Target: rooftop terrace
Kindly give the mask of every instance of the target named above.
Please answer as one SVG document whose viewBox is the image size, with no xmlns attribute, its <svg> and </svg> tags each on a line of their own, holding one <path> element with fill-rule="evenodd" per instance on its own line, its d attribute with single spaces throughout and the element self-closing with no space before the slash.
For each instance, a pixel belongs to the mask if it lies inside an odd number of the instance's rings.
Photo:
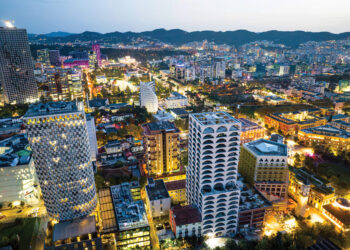
<svg viewBox="0 0 350 250">
<path fill-rule="evenodd" d="M 227 113 L 222 111 L 218 111 L 220 112 L 213 112 L 199 113 L 191 114 L 192 117 L 202 125 L 215 125 L 226 124 L 235 123 L 239 123 L 241 122 Z"/>
<path fill-rule="evenodd" d="M 264 139 L 260 139 L 255 141 L 254 141 L 244 144 L 244 147 L 248 149 L 250 151 L 255 155 L 260 156 L 286 156 L 288 155 L 287 150 L 287 145 L 272 141 L 271 141 Z"/>
<path fill-rule="evenodd" d="M 25 134 L 19 134 L 11 137 L 0 142 L 0 168 L 5 167 L 11 167 L 15 166 L 28 164 L 30 161 L 32 153 L 28 143 L 27 135 Z"/>
<path fill-rule="evenodd" d="M 139 200 L 140 201 L 133 201 L 132 194 L 130 190 L 131 186 L 128 182 L 126 182 L 119 185 L 111 186 L 110 188 L 115 209 L 115 213 L 119 230 L 122 231 L 139 228 L 145 227 L 149 225 L 144 205 L 143 201 Z"/>
<path fill-rule="evenodd" d="M 68 113 L 79 112 L 80 110 L 75 102 L 48 102 L 50 103 L 46 103 L 32 104 L 25 115 L 24 114 L 24 118 L 52 115 Z"/>
<path fill-rule="evenodd" d="M 156 200 L 168 198 L 170 197 L 168 192 L 166 188 L 163 180 L 154 180 L 151 178 L 149 178 L 148 181 L 149 182 L 147 186 L 146 187 L 147 194 L 150 200 Z"/>
</svg>

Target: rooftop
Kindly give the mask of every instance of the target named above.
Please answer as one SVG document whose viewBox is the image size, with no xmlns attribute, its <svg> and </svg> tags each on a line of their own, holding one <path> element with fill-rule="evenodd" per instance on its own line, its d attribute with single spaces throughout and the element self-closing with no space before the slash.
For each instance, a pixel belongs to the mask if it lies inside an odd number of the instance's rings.
<svg viewBox="0 0 350 250">
<path fill-rule="evenodd" d="M 178 205 L 171 208 L 175 222 L 176 226 L 186 225 L 189 224 L 200 223 L 201 221 L 201 217 L 200 213 L 197 208 L 191 205 L 183 206 Z"/>
<path fill-rule="evenodd" d="M 251 130 L 256 129 L 261 129 L 262 127 L 255 123 L 247 119 L 243 118 L 237 118 L 237 120 L 241 122 L 242 126 L 242 132 Z"/>
<path fill-rule="evenodd" d="M 247 210 L 259 208 L 268 207 L 272 206 L 272 205 L 255 187 L 251 188 L 248 188 L 247 184 L 244 183 L 242 177 L 239 177 L 240 186 L 241 191 L 239 209 L 242 213 L 243 212 Z"/>
<path fill-rule="evenodd" d="M 188 115 L 188 113 L 185 109 L 179 108 L 173 108 L 175 109 L 170 109 L 170 113 L 171 112 L 178 116 L 184 116 Z"/>
<path fill-rule="evenodd" d="M 151 178 L 148 179 L 148 184 L 146 187 L 147 194 L 149 198 L 151 201 L 156 200 L 168 198 L 170 197 L 163 180 L 154 180 Z"/>
<path fill-rule="evenodd" d="M 96 231 L 96 225 L 95 216 L 91 216 L 80 219 L 76 219 L 72 221 L 61 222 L 57 224 L 55 224 L 53 231 L 53 242 L 66 239 L 84 235 L 97 232 Z"/>
<path fill-rule="evenodd" d="M 239 123 L 241 122 L 227 113 L 222 111 L 217 111 L 219 112 L 215 112 L 195 113 L 190 115 L 202 125 L 215 125 L 226 124 L 235 123 Z"/>
<path fill-rule="evenodd" d="M 344 224 L 346 228 L 349 228 L 350 226 L 350 207 L 344 208 L 341 206 L 343 205 L 338 203 L 339 198 L 338 197 L 337 201 L 331 204 L 328 204 L 323 206 L 324 210 L 325 210 L 333 216 Z M 347 202 L 349 202 L 348 200 Z"/>
<path fill-rule="evenodd" d="M 295 174 L 295 176 L 297 179 L 305 184 L 312 184 L 314 189 L 323 194 L 328 195 L 334 193 L 334 188 L 328 184 L 329 182 L 318 176 L 309 171 L 308 169 L 304 168 L 296 168 L 293 167 L 289 168 L 290 172 Z"/>
<path fill-rule="evenodd" d="M 170 97 L 166 98 L 166 100 L 173 100 L 182 99 L 186 99 L 188 98 L 184 96 L 177 92 L 172 92 Z"/>
<path fill-rule="evenodd" d="M 114 205 L 115 211 L 118 227 L 121 232 L 126 230 L 140 228 L 149 226 L 149 225 L 144 205 L 143 201 L 140 200 L 136 201 L 133 200 L 131 190 L 130 192 L 131 185 L 127 182 L 118 185 L 112 186 L 110 188 Z"/>
<path fill-rule="evenodd" d="M 165 184 L 167 190 L 170 191 L 182 189 L 185 189 L 186 185 L 186 181 L 185 179 L 183 180 L 179 180 L 167 182 Z"/>
<path fill-rule="evenodd" d="M 264 139 L 258 139 L 258 140 L 247 143 L 243 145 L 246 148 L 250 151 L 255 155 L 260 156 L 288 156 L 287 149 L 287 145 L 272 141 L 271 141 Z"/>
<path fill-rule="evenodd" d="M 18 134 L 6 139 L 2 141 L 0 141 L 0 168 L 5 167 L 11 167 L 15 166 L 28 164 L 30 161 L 32 152 L 29 146 L 28 140 L 26 134 Z"/>
<path fill-rule="evenodd" d="M 174 123 L 167 121 L 162 121 L 158 122 L 154 122 L 143 125 L 144 131 L 145 133 L 150 134 L 155 134 L 159 133 L 163 131 L 168 132 L 179 132 L 179 131 L 178 127 L 177 129 Z"/>
<path fill-rule="evenodd" d="M 25 115 L 24 114 L 24 118 L 34 117 L 41 116 L 52 115 L 68 113 L 79 112 L 77 105 L 75 102 L 48 102 L 50 103 L 46 103 L 32 104 Z"/>
</svg>

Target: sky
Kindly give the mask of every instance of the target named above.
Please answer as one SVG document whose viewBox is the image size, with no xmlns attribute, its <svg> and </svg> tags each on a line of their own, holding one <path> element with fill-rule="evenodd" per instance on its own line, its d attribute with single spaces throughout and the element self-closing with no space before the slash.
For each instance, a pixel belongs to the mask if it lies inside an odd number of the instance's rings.
<svg viewBox="0 0 350 250">
<path fill-rule="evenodd" d="M 63 31 L 75 33 L 86 31 L 94 31 L 104 33 L 116 31 L 132 31 L 136 32 L 153 30 L 159 28 L 172 29 L 179 28 L 187 31 L 210 30 L 222 31 L 242 29 L 258 32 L 273 30 L 291 31 L 295 30 L 314 31 L 326 31 L 337 33 L 350 31 L 350 0 L 0 0 L 0 20 L 13 20 L 17 27 L 26 28 L 29 33 L 41 34 L 56 31 Z"/>
</svg>

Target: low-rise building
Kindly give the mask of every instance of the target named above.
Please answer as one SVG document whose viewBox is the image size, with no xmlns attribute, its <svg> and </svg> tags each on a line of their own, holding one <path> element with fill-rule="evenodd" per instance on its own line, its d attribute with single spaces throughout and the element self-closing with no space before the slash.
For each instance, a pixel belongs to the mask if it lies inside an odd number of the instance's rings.
<svg viewBox="0 0 350 250">
<path fill-rule="evenodd" d="M 316 116 L 322 112 L 318 109 L 313 110 L 297 111 L 292 112 L 278 113 L 269 114 L 265 116 L 265 123 L 268 127 L 273 128 L 281 131 L 285 135 L 292 135 L 296 134 L 299 130 L 311 128 L 319 126 L 326 125 L 327 121 L 326 117 L 322 117 Z"/>
<path fill-rule="evenodd" d="M 0 119 L 0 134 L 1 136 L 6 135 L 16 134 L 20 132 L 21 132 L 22 128 L 23 122 L 21 119 L 17 118 L 2 118 L 4 119 Z"/>
<path fill-rule="evenodd" d="M 245 143 L 259 139 L 264 137 L 265 131 L 266 130 L 257 124 L 247 119 L 243 118 L 238 118 L 242 125 L 242 127 L 240 139 L 241 144 L 245 144 Z"/>
<path fill-rule="evenodd" d="M 119 140 L 111 140 L 113 141 L 108 141 L 106 145 L 104 147 L 106 151 L 107 154 L 117 154 L 122 153 L 123 150 L 121 141 Z"/>
<path fill-rule="evenodd" d="M 298 133 L 298 138 L 301 143 L 305 145 L 322 144 L 327 146 L 332 149 L 339 150 L 350 150 L 350 132 L 341 129 L 330 125 L 321 126 L 307 129 L 300 130 Z"/>
<path fill-rule="evenodd" d="M 165 108 L 167 109 L 182 108 L 187 106 L 188 105 L 188 101 L 187 97 L 186 97 L 182 95 L 177 92 L 173 92 L 170 97 L 166 98 L 165 101 Z"/>
<path fill-rule="evenodd" d="M 256 188 L 249 188 L 246 184 L 242 183 L 241 188 L 241 192 L 239 208 L 239 219 L 238 226 L 239 230 L 246 230 L 244 229 L 253 230 L 261 230 L 264 224 L 265 220 L 265 216 L 268 210 L 272 208 L 272 203 L 267 200 Z M 244 180 L 241 178 L 240 183 Z"/>
<path fill-rule="evenodd" d="M 176 119 L 184 119 L 189 117 L 189 113 L 184 109 L 180 108 L 175 108 L 170 110 L 170 114 Z"/>
<path fill-rule="evenodd" d="M 350 231 L 350 201 L 346 199 L 342 198 L 337 198 L 332 204 L 328 204 L 323 206 L 323 215 L 332 223 L 342 231 Z"/>
<path fill-rule="evenodd" d="M 132 186 L 127 182 L 118 185 L 112 186 L 110 188 L 117 222 L 118 230 L 116 234 L 117 249 L 144 248 L 150 248 L 150 229 L 144 204 L 142 200 L 134 200 L 131 190 Z"/>
<path fill-rule="evenodd" d="M 186 202 L 186 180 L 184 179 L 182 180 L 178 180 L 166 182 L 165 183 L 166 188 L 171 198 L 171 202 L 174 204 L 178 204 Z"/>
<path fill-rule="evenodd" d="M 191 236 L 201 237 L 201 216 L 199 210 L 195 207 L 191 205 L 181 206 L 178 205 L 171 208 L 169 214 L 169 221 L 173 232 L 176 238 L 193 237 Z"/>
<path fill-rule="evenodd" d="M 150 212 L 154 218 L 166 216 L 169 214 L 169 210 L 171 205 L 171 200 L 168 192 L 166 188 L 163 180 L 154 180 L 153 178 L 149 178 L 148 180 L 148 184 L 146 187 L 146 198 L 147 206 L 150 210 Z"/>
<path fill-rule="evenodd" d="M 17 134 L 0 142 L 0 203 L 17 203 L 24 202 L 32 205 L 39 203 L 39 197 L 38 182 L 32 157 L 32 152 L 30 148 L 26 134 Z"/>
<path fill-rule="evenodd" d="M 304 206 L 309 205 L 321 211 L 324 205 L 331 203 L 336 200 L 335 191 L 334 189 L 327 181 L 316 175 L 311 172 L 305 168 L 289 168 L 289 183 L 288 192 L 289 196 L 293 198 L 297 202 L 300 209 L 305 209 L 301 207 Z M 304 186 L 309 186 L 309 188 L 305 189 Z M 305 195 L 306 199 L 303 199 Z M 306 192 L 306 194 L 303 193 Z"/>
<path fill-rule="evenodd" d="M 79 249 L 102 249 L 102 241 L 96 227 L 96 221 L 95 216 L 91 216 L 58 223 L 54 225 L 52 235 L 48 235 L 44 249 L 50 250 Z"/>
</svg>

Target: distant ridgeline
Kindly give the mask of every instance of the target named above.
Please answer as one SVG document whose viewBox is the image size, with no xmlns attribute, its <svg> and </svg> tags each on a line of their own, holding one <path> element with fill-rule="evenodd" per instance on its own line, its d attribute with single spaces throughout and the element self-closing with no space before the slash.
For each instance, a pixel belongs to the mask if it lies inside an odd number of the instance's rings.
<svg viewBox="0 0 350 250">
<path fill-rule="evenodd" d="M 245 30 L 227 31 L 223 32 L 211 31 L 200 31 L 188 32 L 178 29 L 169 30 L 161 29 L 157 29 L 152 31 L 139 32 L 113 32 L 104 34 L 100 33 L 87 31 L 80 34 L 73 34 L 60 31 L 42 35 L 29 34 L 30 42 L 38 43 L 73 42 L 77 40 L 84 41 L 96 41 L 102 43 L 112 43 L 129 42 L 136 38 L 145 38 L 151 40 L 158 41 L 175 45 L 179 45 L 195 41 L 201 41 L 205 40 L 212 41 L 219 44 L 225 44 L 239 46 L 243 44 L 260 40 L 265 40 L 272 41 L 276 43 L 280 43 L 294 48 L 305 42 L 310 41 L 342 40 L 350 37 L 350 32 L 336 34 L 328 32 L 316 32 L 294 31 L 274 31 L 276 30 L 256 33 Z"/>
</svg>

